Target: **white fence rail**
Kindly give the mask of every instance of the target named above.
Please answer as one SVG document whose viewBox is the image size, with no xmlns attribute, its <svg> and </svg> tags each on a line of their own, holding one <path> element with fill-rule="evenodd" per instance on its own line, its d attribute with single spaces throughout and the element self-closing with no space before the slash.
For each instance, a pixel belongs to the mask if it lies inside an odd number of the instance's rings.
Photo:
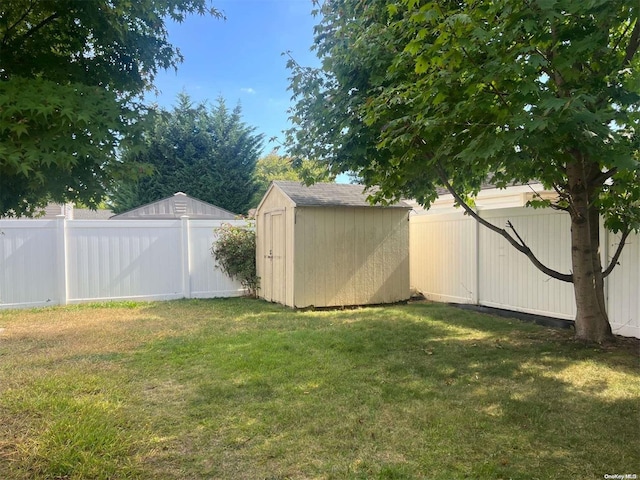
<svg viewBox="0 0 640 480">
<path fill-rule="evenodd" d="M 572 285 L 549 277 L 536 269 L 525 256 L 518 252 L 503 238 L 461 213 L 414 215 L 410 218 L 410 244 L 411 286 L 429 299 L 447 302 L 468 303 L 569 319 L 575 317 L 575 301 Z M 570 272 L 570 222 L 567 215 L 552 211 L 534 210 L 527 207 L 479 211 L 482 217 L 503 228 L 509 219 L 539 259 L 550 267 L 563 272 Z M 619 264 L 605 282 L 608 312 L 614 333 L 640 338 L 640 236 L 630 235 Z M 618 245 L 618 238 L 602 229 L 603 257 L 610 258 Z"/>
<path fill-rule="evenodd" d="M 185 217 L 179 220 L 146 220 L 142 221 L 122 220 L 67 220 L 60 218 L 53 220 L 0 220 L 0 308 L 16 308 L 110 300 L 138 299 L 143 300 L 164 300 L 182 298 L 204 298 L 238 296 L 245 293 L 238 281 L 233 281 L 216 267 L 209 249 L 215 238 L 214 229 L 225 223 L 245 226 L 245 221 L 190 220 Z"/>
</svg>

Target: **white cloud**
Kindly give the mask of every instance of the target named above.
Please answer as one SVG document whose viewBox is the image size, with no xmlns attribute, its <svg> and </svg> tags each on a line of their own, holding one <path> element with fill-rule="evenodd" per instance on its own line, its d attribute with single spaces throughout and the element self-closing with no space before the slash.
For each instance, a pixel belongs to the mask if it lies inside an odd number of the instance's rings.
<svg viewBox="0 0 640 480">
<path fill-rule="evenodd" d="M 248 87 L 250 88 L 240 88 L 241 92 L 253 95 L 257 93 L 255 89 Z"/>
</svg>

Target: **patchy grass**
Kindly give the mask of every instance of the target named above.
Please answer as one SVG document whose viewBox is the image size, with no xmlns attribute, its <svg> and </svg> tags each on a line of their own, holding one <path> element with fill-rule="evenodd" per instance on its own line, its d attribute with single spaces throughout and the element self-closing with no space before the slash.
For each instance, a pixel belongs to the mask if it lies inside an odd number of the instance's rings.
<svg viewBox="0 0 640 480">
<path fill-rule="evenodd" d="M 25 479 L 278 479 L 541 478 L 602 478 L 606 474 L 640 473 L 640 374 L 637 341 L 624 340 L 614 347 L 601 348 L 574 343 L 570 333 L 428 303 L 341 311 L 299 312 L 249 299 L 113 304 L 0 312 L 0 478 Z"/>
</svg>

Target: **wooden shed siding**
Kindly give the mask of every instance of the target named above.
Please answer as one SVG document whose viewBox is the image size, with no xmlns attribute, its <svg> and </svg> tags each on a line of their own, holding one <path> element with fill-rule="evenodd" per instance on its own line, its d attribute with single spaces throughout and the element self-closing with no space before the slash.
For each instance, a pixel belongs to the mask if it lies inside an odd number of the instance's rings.
<svg viewBox="0 0 640 480">
<path fill-rule="evenodd" d="M 407 299 L 409 295 L 408 223 L 406 210 L 398 209 L 331 207 L 298 207 L 296 218 L 295 253 L 295 306 L 301 308 L 311 306 L 332 306 L 388 303 Z"/>
</svg>

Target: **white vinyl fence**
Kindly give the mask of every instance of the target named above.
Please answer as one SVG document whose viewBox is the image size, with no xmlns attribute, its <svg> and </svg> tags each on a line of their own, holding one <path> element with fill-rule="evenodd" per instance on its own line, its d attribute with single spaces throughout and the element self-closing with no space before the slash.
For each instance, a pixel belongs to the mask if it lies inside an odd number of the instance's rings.
<svg viewBox="0 0 640 480">
<path fill-rule="evenodd" d="M 239 282 L 233 281 L 217 268 L 209 250 L 215 238 L 214 229 L 225 223 L 245 225 L 245 221 L 190 220 L 186 217 L 176 220 L 68 220 L 60 217 L 54 220 L 0 220 L 0 308 L 16 308 L 123 299 L 156 300 L 241 296 L 244 292 Z"/>
<path fill-rule="evenodd" d="M 245 225 L 245 221 L 190 220 L 184 217 L 179 220 L 29 220 L 0 220 L 0 308 L 16 308 L 123 299 L 158 300 L 239 296 L 245 293 L 240 284 L 230 279 L 215 267 L 209 249 L 214 240 L 214 229 L 225 223 Z M 433 214 L 410 216 L 410 256 L 411 286 L 431 300 L 475 304 L 570 319 L 576 314 L 572 285 L 547 277 L 502 238 L 461 213 Z M 556 270 L 570 272 L 569 218 L 562 213 L 521 208 L 480 210 L 482 217 L 502 227 L 509 219 L 540 260 Z M 640 338 L 640 236 L 630 235 L 619 264 L 605 282 L 609 318 L 616 334 Z M 602 230 L 603 256 L 610 259 L 617 245 L 617 237 Z"/>
<path fill-rule="evenodd" d="M 538 270 L 524 255 L 517 251 L 503 238 L 462 213 L 451 213 L 416 215 L 410 216 L 410 262 L 412 287 L 430 300 L 447 302 L 476 304 L 573 320 L 575 314 L 575 303 L 572 285 L 549 277 Z M 570 222 L 568 215 L 550 210 L 536 210 L 529 208 L 505 208 L 479 211 L 480 216 L 503 228 L 509 219 L 518 232 L 539 259 L 551 268 L 566 273 L 571 272 L 570 249 Z M 605 283 L 608 313 L 615 334 L 640 338 L 640 236 L 630 235 L 618 265 Z M 610 259 L 618 244 L 618 237 L 602 229 L 603 258 Z"/>
</svg>

